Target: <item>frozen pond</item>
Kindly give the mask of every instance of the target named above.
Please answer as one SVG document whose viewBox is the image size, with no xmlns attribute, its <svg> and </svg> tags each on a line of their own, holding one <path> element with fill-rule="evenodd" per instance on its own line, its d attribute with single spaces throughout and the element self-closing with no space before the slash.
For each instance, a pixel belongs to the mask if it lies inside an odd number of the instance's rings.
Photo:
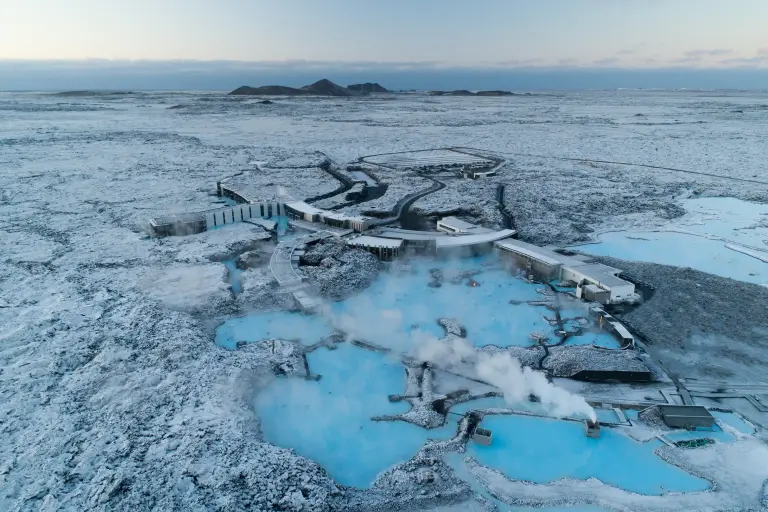
<svg viewBox="0 0 768 512">
<path fill-rule="evenodd" d="M 536 331 L 549 334 L 549 343 L 556 343 L 555 329 L 544 317 L 554 318 L 554 312 L 542 306 L 531 305 L 526 302 L 547 299 L 536 291 L 544 285 L 535 285 L 514 277 L 497 263 L 495 256 L 453 260 L 417 260 L 410 264 L 406 272 L 384 273 L 369 287 L 354 297 L 332 304 L 328 315 L 308 316 L 300 313 L 280 312 L 262 313 L 229 320 L 217 328 L 216 343 L 233 349 L 237 341 L 257 341 L 270 338 L 300 339 L 303 344 L 310 345 L 333 333 L 334 325 L 355 336 L 362 330 L 366 341 L 404 351 L 410 348 L 414 334 L 423 333 L 439 338 L 444 337 L 445 331 L 436 321 L 440 318 L 455 318 L 466 328 L 468 340 L 477 346 L 494 345 L 501 347 L 534 345 L 529 333 Z M 610 348 L 619 348 L 618 343 L 609 333 L 586 333 L 582 336 L 573 336 L 566 344 L 595 344 Z M 586 315 L 586 307 L 580 303 L 568 303 L 566 317 Z M 430 287 L 432 269 L 440 269 L 444 276 L 439 287 Z M 476 285 L 471 287 L 469 277 L 453 283 L 453 278 L 468 270 L 481 270 L 472 277 Z"/>
<path fill-rule="evenodd" d="M 640 494 L 659 495 L 665 492 L 690 492 L 707 490 L 711 485 L 705 480 L 694 476 L 662 460 L 653 451 L 663 443 L 657 440 L 641 443 L 609 428 L 601 428 L 601 437 L 596 439 L 586 437 L 582 423 L 517 415 L 486 416 L 480 425 L 493 431 L 493 445 L 483 446 L 470 441 L 467 446 L 467 453 L 484 465 L 500 471 L 510 478 L 541 483 L 546 483 L 565 478 L 587 479 L 593 477 L 613 486 Z"/>
<path fill-rule="evenodd" d="M 603 233 L 599 237 L 600 243 L 578 245 L 570 248 L 591 254 L 692 268 L 713 274 L 753 283 L 768 285 L 768 206 L 727 198 L 704 198 L 683 201 L 688 214 L 656 230 L 648 231 L 636 230 Z"/>
<path fill-rule="evenodd" d="M 405 422 L 373 422 L 370 417 L 405 412 L 409 406 L 406 402 L 390 403 L 387 395 L 404 392 L 405 369 L 400 363 L 389 360 L 387 356 L 343 343 L 335 350 L 321 348 L 307 355 L 311 371 L 322 376 L 318 382 L 299 378 L 279 378 L 257 396 L 254 403 L 266 440 L 278 446 L 295 449 L 297 453 L 319 463 L 335 479 L 341 484 L 363 488 L 369 487 L 379 473 L 395 464 L 410 459 L 429 438 L 447 439 L 455 434 L 456 424 L 451 422 L 441 429 L 426 430 Z"/>
</svg>

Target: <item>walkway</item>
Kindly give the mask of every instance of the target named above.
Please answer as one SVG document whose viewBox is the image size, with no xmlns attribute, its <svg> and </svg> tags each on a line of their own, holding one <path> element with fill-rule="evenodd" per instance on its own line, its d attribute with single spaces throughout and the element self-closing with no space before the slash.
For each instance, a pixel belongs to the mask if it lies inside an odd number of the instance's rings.
<svg viewBox="0 0 768 512">
<path fill-rule="evenodd" d="M 269 267 L 273 276 L 281 287 L 295 287 L 304 283 L 306 276 L 299 270 L 299 258 L 307 244 L 333 236 L 331 232 L 324 231 L 309 234 L 281 242 L 276 247 L 270 259 Z"/>
</svg>

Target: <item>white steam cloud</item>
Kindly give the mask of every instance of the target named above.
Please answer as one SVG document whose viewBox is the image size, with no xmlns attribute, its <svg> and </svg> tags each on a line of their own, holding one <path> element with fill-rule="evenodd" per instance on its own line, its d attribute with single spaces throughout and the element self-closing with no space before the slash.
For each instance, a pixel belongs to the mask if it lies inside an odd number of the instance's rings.
<svg viewBox="0 0 768 512">
<path fill-rule="evenodd" d="M 471 365 L 478 378 L 500 389 L 509 406 L 527 402 L 530 394 L 536 395 L 549 414 L 556 417 L 583 417 L 595 421 L 596 417 L 594 410 L 583 397 L 574 394 L 549 382 L 544 373 L 523 366 L 520 361 L 506 352 L 491 353 L 479 351 L 465 339 L 453 336 L 440 340 L 419 329 L 404 333 L 401 311 L 379 309 L 373 301 L 357 300 L 351 314 L 335 315 L 328 306 L 317 311 L 335 328 L 345 333 L 349 339 L 359 339 L 392 349 L 396 352 L 408 353 L 419 360 L 433 363 L 440 366 Z"/>
<path fill-rule="evenodd" d="M 557 417 L 584 417 L 596 422 L 596 413 L 583 397 L 574 394 L 549 382 L 544 373 L 522 366 L 520 361 L 506 352 L 490 353 L 476 351 L 472 345 L 462 338 L 452 337 L 442 341 L 429 337 L 421 337 L 416 343 L 412 354 L 418 359 L 440 365 L 453 366 L 461 363 L 473 365 L 478 377 L 498 388 L 502 391 L 506 402 L 511 405 L 525 402 L 530 394 L 536 395 L 549 413 Z"/>
</svg>

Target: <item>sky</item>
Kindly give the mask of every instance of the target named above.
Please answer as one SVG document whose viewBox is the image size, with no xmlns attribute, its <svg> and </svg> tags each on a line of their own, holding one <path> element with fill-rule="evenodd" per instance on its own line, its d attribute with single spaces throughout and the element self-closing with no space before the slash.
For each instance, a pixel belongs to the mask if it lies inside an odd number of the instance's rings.
<svg viewBox="0 0 768 512">
<path fill-rule="evenodd" d="M 459 86 L 463 75 L 468 82 L 508 83 L 518 75 L 530 78 L 538 73 L 544 85 L 568 75 L 597 87 L 611 87 L 617 76 L 628 87 L 679 79 L 679 70 L 693 70 L 691 81 L 727 83 L 730 75 L 735 87 L 768 87 L 768 1 L 764 0 L 221 0 L 0 0 L 0 89 L 47 84 L 83 82 L 108 83 L 110 75 L 139 84 L 179 87 L 191 78 L 190 86 L 230 88 L 241 84 L 230 80 L 257 80 L 251 85 L 264 85 L 263 80 L 297 81 L 330 73 L 349 78 L 377 73 L 395 80 L 403 88 L 440 80 Z"/>
</svg>

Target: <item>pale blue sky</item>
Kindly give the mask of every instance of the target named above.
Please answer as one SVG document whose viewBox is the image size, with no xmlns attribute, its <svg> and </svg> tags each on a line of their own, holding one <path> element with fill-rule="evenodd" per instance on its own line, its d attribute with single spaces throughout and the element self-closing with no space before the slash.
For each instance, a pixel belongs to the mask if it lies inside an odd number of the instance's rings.
<svg viewBox="0 0 768 512">
<path fill-rule="evenodd" d="M 287 60 L 385 62 L 428 62 L 448 66 L 540 66 L 565 65 L 623 67 L 712 67 L 745 66 L 766 67 L 768 63 L 768 0 L 311 0 L 1 0 L 0 5 L 0 59 L 178 59 L 260 61 Z"/>
</svg>

